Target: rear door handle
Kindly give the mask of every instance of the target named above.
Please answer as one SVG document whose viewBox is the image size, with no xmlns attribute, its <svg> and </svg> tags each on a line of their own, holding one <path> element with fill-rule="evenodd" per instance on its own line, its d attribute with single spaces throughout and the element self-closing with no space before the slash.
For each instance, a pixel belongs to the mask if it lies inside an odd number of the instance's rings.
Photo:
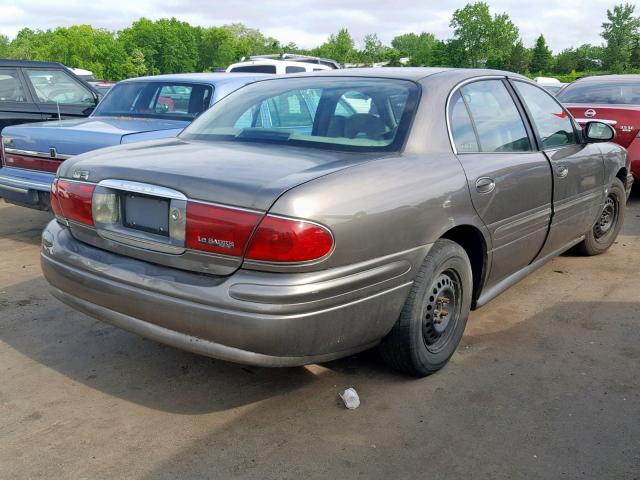
<svg viewBox="0 0 640 480">
<path fill-rule="evenodd" d="M 559 178 L 563 178 L 567 177 L 569 171 L 567 167 L 564 165 L 560 165 L 556 167 L 556 174 Z"/>
<path fill-rule="evenodd" d="M 486 177 L 480 177 L 476 182 L 476 189 L 478 193 L 486 194 L 492 192 L 495 188 L 495 182 L 493 179 Z"/>
</svg>

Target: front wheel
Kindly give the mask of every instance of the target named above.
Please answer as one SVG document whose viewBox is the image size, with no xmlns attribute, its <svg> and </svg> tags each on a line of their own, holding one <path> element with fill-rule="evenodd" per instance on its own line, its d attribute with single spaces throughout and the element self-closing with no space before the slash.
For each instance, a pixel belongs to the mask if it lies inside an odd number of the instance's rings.
<svg viewBox="0 0 640 480">
<path fill-rule="evenodd" d="M 382 358 L 393 368 L 408 374 L 421 377 L 434 373 L 443 367 L 454 353 L 463 335 L 470 309 L 472 297 L 472 271 L 469 259 L 464 249 L 455 242 L 442 238 L 434 244 L 422 265 L 416 277 L 399 319 L 379 347 Z"/>
<path fill-rule="evenodd" d="M 591 256 L 603 253 L 614 243 L 622 226 L 626 207 L 626 193 L 622 182 L 616 178 L 610 188 L 601 213 L 592 228 L 586 233 L 585 238 L 576 248 L 582 254 Z"/>
</svg>

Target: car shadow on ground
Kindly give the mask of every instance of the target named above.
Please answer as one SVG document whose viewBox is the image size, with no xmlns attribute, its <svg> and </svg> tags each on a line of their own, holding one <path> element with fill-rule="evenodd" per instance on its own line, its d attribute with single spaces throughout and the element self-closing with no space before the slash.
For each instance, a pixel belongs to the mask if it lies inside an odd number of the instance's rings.
<svg viewBox="0 0 640 480">
<path fill-rule="evenodd" d="M 318 375 L 306 367 L 277 369 L 261 368 L 228 363 L 183 351 L 148 340 L 103 323 L 76 311 L 52 298 L 47 292 L 48 286 L 43 277 L 3 288 L 0 304 L 0 340 L 35 361 L 87 386 L 120 398 L 155 409 L 180 414 L 199 414 L 231 409 L 290 392 L 316 380 Z M 331 368 L 349 375 L 363 360 L 373 370 L 394 377 L 374 356 L 364 354 L 365 361 L 359 356 L 331 363 Z"/>
<path fill-rule="evenodd" d="M 314 384 L 300 385 L 284 397 L 272 398 L 220 428 L 215 428 L 158 464 L 145 478 L 334 478 L 347 471 L 364 478 L 415 478 L 423 475 L 427 458 L 431 475 L 438 478 L 558 478 L 564 475 L 574 478 L 587 471 L 595 478 L 625 477 L 638 464 L 630 447 L 638 430 L 629 419 L 638 418 L 640 389 L 636 377 L 640 351 L 637 326 L 639 303 L 578 303 L 566 302 L 524 319 L 507 329 L 467 336 L 452 362 L 439 373 L 424 379 L 410 379 L 383 371 L 372 354 L 324 364 L 330 375 Z M 363 403 L 354 413 L 335 403 L 336 392 L 345 385 L 355 385 Z M 267 379 L 264 388 L 271 388 Z"/>
<path fill-rule="evenodd" d="M 0 198 L 0 239 L 4 238 L 19 242 L 36 245 L 40 244 L 41 233 L 45 226 L 53 217 L 51 213 L 40 211 L 6 203 Z"/>
<path fill-rule="evenodd" d="M 394 373 L 381 363 L 374 350 L 312 368 L 265 369 L 232 364 L 188 353 L 127 333 L 86 316 L 60 303 L 49 295 L 46 280 L 40 278 L 4 287 L 0 301 L 0 340 L 37 362 L 87 386 L 134 403 L 162 411 L 188 415 L 221 411 L 289 394 L 329 378 L 335 381 L 336 388 L 331 390 L 334 397 L 338 387 L 347 386 L 355 382 L 375 380 L 387 385 L 410 382 L 406 377 Z M 33 217 L 34 229 L 47 222 L 38 211 Z M 3 214 L 9 210 L 9 220 L 22 213 L 22 208 L 3 208 Z M 585 304 L 569 304 L 564 309 L 574 317 L 570 307 L 585 312 Z M 24 242 L 39 239 L 39 235 L 25 229 Z M 553 318 L 562 318 L 562 310 L 546 312 Z M 636 188 L 632 202 L 640 202 L 640 188 Z M 638 222 L 629 222 L 624 228 L 636 230 Z M 9 229 L 3 220 L 1 234 L 6 234 Z M 548 319 L 543 315 L 532 320 L 543 322 Z M 614 308 L 624 310 L 630 306 L 624 304 Z M 464 356 L 464 349 L 457 356 Z"/>
</svg>

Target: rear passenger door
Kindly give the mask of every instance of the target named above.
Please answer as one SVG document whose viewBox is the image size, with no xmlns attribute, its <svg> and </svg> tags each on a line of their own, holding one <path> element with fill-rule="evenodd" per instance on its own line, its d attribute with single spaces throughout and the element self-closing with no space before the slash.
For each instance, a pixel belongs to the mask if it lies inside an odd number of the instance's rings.
<svg viewBox="0 0 640 480">
<path fill-rule="evenodd" d="M 0 68 L 0 131 L 5 127 L 10 125 L 40 121 L 42 120 L 42 115 L 30 96 L 28 90 L 25 86 L 17 68 Z"/>
<path fill-rule="evenodd" d="M 544 244 L 551 216 L 552 180 L 549 162 L 543 153 L 536 150 L 533 134 L 524 118 L 524 113 L 514 98 L 514 93 L 505 78 L 476 80 L 461 87 L 452 96 L 449 103 L 449 115 L 451 132 L 457 155 L 465 171 L 474 207 L 490 232 L 493 244 L 491 268 L 488 279 L 488 285 L 493 285 L 529 264 L 537 256 Z"/>
<path fill-rule="evenodd" d="M 604 197 L 604 165 L 601 152 L 597 145 L 581 143 L 570 116 L 557 100 L 540 87 L 523 81 L 510 80 L 522 100 L 536 133 L 540 147 L 549 160 L 553 170 L 554 193 L 553 200 L 553 217 L 548 239 L 541 256 L 557 251 L 580 237 L 592 227 L 601 210 Z"/>
</svg>

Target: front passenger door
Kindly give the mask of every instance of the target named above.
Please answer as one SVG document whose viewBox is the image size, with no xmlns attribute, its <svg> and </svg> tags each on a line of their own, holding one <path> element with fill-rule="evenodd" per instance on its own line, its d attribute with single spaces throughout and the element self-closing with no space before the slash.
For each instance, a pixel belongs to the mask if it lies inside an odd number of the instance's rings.
<svg viewBox="0 0 640 480">
<path fill-rule="evenodd" d="M 604 197 L 604 164 L 600 149 L 594 144 L 584 144 L 580 142 L 570 116 L 557 100 L 540 87 L 523 81 L 511 80 L 522 101 L 534 127 L 542 150 L 552 164 L 554 188 L 553 199 L 553 214 L 550 232 L 541 256 L 556 252 L 576 240 L 592 227 L 601 210 Z"/>
<path fill-rule="evenodd" d="M 491 234 L 493 247 L 491 251 L 492 259 L 487 286 L 492 286 L 526 266 L 537 256 L 545 241 L 551 215 L 552 183 L 549 163 L 544 154 L 535 149 L 532 133 L 523 119 L 523 113 L 518 107 L 504 78 L 477 81 L 465 85 L 452 95 L 449 105 L 450 127 L 457 155 L 466 174 L 473 206 Z"/>
<path fill-rule="evenodd" d="M 69 74 L 60 69 L 24 68 L 24 74 L 28 81 L 37 104 L 45 119 L 49 120 L 58 119 L 58 114 L 61 119 L 89 116 L 97 104 L 97 97 L 87 86 L 78 81 Z"/>
</svg>

